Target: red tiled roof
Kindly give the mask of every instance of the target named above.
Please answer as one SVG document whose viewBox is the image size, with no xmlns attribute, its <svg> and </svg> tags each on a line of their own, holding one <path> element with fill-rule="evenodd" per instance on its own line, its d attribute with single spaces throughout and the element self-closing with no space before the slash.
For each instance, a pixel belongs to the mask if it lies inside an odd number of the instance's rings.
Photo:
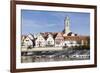
<svg viewBox="0 0 100 73">
<path fill-rule="evenodd" d="M 66 36 L 65 35 L 64 40 L 78 40 L 76 41 L 81 40 L 86 40 L 90 37 L 88 36 Z"/>
</svg>

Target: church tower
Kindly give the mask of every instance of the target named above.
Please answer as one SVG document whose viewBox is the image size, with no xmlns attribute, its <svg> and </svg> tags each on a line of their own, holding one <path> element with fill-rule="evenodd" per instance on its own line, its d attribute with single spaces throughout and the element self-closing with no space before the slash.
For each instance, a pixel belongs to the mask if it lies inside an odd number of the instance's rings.
<svg viewBox="0 0 100 73">
<path fill-rule="evenodd" d="M 65 24 L 64 22 L 65 26 L 65 34 L 67 35 L 70 31 L 70 18 L 67 16 L 65 19 Z"/>
</svg>

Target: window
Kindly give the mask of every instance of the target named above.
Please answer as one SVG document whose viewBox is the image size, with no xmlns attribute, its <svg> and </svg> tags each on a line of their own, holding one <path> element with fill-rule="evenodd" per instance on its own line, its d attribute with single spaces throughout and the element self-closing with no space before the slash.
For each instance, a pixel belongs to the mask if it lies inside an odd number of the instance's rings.
<svg viewBox="0 0 100 73">
<path fill-rule="evenodd" d="M 28 41 L 30 40 L 25 40 Z"/>
</svg>

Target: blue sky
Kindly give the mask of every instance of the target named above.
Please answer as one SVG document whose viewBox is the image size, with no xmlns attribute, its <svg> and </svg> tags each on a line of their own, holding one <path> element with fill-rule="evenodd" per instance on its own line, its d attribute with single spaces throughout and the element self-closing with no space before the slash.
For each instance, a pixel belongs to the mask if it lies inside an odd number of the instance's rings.
<svg viewBox="0 0 100 73">
<path fill-rule="evenodd" d="M 48 32 L 61 32 L 64 28 L 64 20 L 66 16 L 69 16 L 70 18 L 70 28 L 73 33 L 76 33 L 80 35 L 90 35 L 90 15 L 89 13 L 71 12 L 64 12 L 48 11 L 43 11 L 27 10 L 22 10 L 21 13 L 21 22 L 22 34 L 26 35 L 27 34 L 32 33 L 33 35 L 33 33 Z"/>
</svg>

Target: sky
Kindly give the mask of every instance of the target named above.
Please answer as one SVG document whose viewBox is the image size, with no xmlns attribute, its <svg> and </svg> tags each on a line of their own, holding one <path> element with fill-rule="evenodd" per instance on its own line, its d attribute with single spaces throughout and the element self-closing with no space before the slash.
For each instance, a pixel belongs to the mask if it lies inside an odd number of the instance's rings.
<svg viewBox="0 0 100 73">
<path fill-rule="evenodd" d="M 78 12 L 64 12 L 56 11 L 58 12 L 54 11 L 44 11 L 28 10 L 21 10 L 21 25 L 22 31 L 21 29 L 22 35 L 26 35 L 32 33 L 30 34 L 34 34 L 42 32 L 62 32 L 64 29 L 64 21 L 67 15 L 68 17 L 69 15 L 70 21 L 70 28 L 71 32 L 76 33 L 80 35 L 90 35 L 90 13 L 86 13 L 80 12 L 82 13 Z"/>
</svg>

